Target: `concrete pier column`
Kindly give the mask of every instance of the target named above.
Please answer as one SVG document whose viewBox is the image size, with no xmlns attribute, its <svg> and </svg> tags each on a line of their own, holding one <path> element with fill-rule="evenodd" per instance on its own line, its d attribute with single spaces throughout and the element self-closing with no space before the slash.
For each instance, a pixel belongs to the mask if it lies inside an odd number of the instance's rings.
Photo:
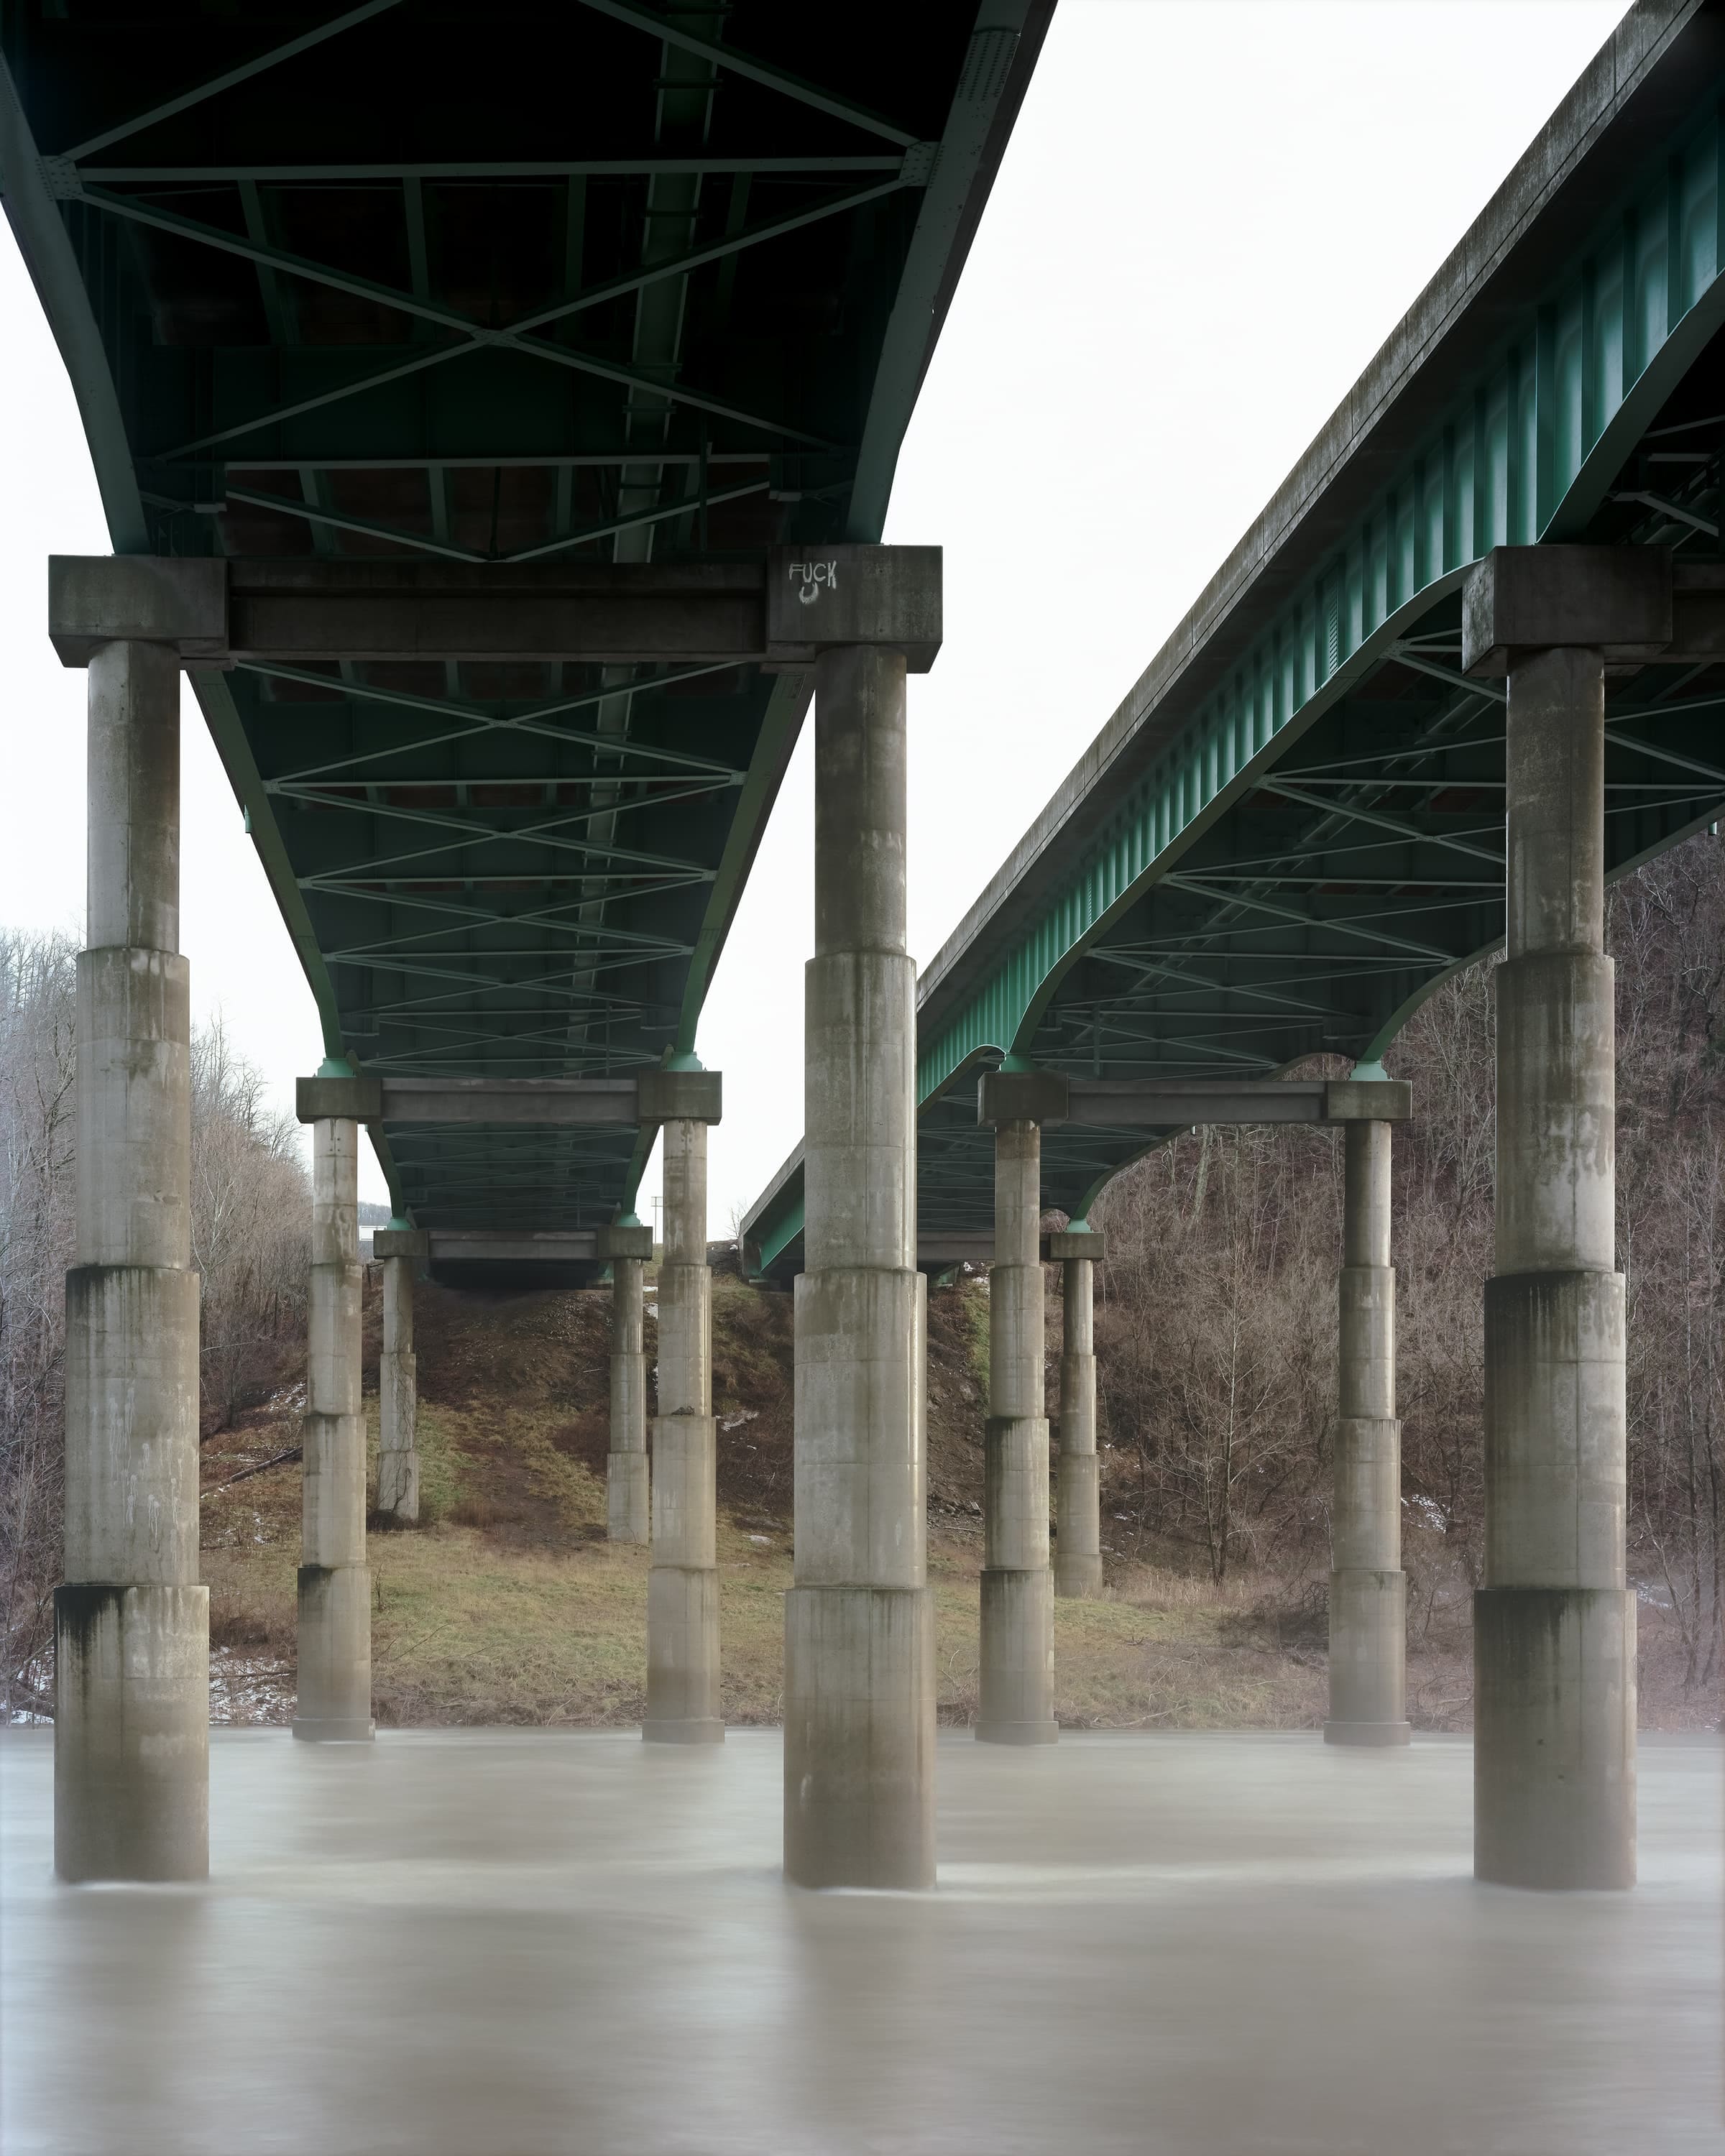
<svg viewBox="0 0 1725 2156">
<path fill-rule="evenodd" d="M 208 1875 L 208 1592 L 198 1581 L 198 1276 L 190 1269 L 189 970 L 179 952 L 179 660 L 171 644 L 115 640 L 88 657 L 88 940 L 78 962 L 77 1261 L 66 1280 L 64 1584 L 56 1591 L 55 1870 L 67 1879 L 183 1880 Z"/>
<path fill-rule="evenodd" d="M 1099 1466 L 1096 1444 L 1096 1379 L 1094 1347 L 1094 1267 L 1104 1240 L 1081 1219 L 1050 1239 L 1050 1255 L 1062 1266 L 1062 1353 L 1060 1358 L 1054 1581 L 1057 1597 L 1095 1599 L 1104 1586 L 1100 1537 Z"/>
<path fill-rule="evenodd" d="M 1497 972 L 1497 1273 L 1486 1290 L 1486 1584 L 1476 1596 L 1476 1875 L 1527 1887 L 1626 1887 L 1635 1880 L 1635 1601 L 1625 1582 L 1625 1283 L 1615 1267 L 1615 1055 L 1613 963 L 1604 952 L 1604 660 L 1600 649 L 1560 646 L 1512 654 L 1507 682 L 1507 956 Z"/>
<path fill-rule="evenodd" d="M 1400 1568 L 1400 1424 L 1395 1415 L 1395 1274 L 1390 1261 L 1391 1124 L 1363 1119 L 1345 1125 L 1343 1258 L 1339 1282 L 1338 1404 L 1335 1428 L 1329 1654 L 1330 1704 L 1324 1738 L 1330 1743 L 1375 1746 L 1404 1744 L 1411 1733 L 1405 1716 L 1405 1578 Z"/>
<path fill-rule="evenodd" d="M 980 1679 L 977 1738 L 1016 1745 L 1054 1743 L 1058 1734 L 1053 1709 L 1053 1581 L 1050 1562 L 1049 1424 L 1044 1410 L 1045 1318 L 1040 1244 L 1040 1125 L 1034 1121 L 1002 1120 L 995 1124 L 995 1256 L 989 1276 L 990 1340 L 989 1414 L 985 1424 L 985 1549 L 981 1584 Z"/>
<path fill-rule="evenodd" d="M 600 1255 L 609 1259 L 613 1276 L 613 1308 L 610 1361 L 610 1421 L 608 1466 L 608 1536 L 612 1542 L 641 1544 L 649 1541 L 650 1527 L 644 1315 L 644 1265 L 651 1255 L 651 1230 L 631 1218 L 600 1232 Z"/>
<path fill-rule="evenodd" d="M 721 1743 L 719 1594 L 716 1541 L 716 1435 L 711 1393 L 711 1273 L 706 1257 L 706 1124 L 679 1117 L 663 1125 L 664 1247 L 658 1289 L 658 1413 L 654 1421 L 647 1702 L 642 1735 L 649 1741 L 686 1743 Z"/>
<path fill-rule="evenodd" d="M 403 1527 L 417 1524 L 419 1514 L 419 1474 L 416 1441 L 417 1394 L 416 1359 L 413 1349 L 413 1260 L 388 1255 L 382 1259 L 382 1329 L 379 1368 L 380 1434 L 377 1512 L 382 1520 Z"/>
<path fill-rule="evenodd" d="M 906 947 L 906 658 L 898 651 L 865 646 L 826 650 L 816 663 L 815 953 L 805 972 L 805 1268 L 795 1285 L 795 1583 L 786 1605 L 784 1866 L 787 1878 L 803 1886 L 921 1888 L 934 1883 L 934 1670 L 932 1615 L 926 1570 L 925 1356 L 926 1285 L 916 1265 L 915 965 Z"/>
<path fill-rule="evenodd" d="M 358 1258 L 357 1163 L 359 1125 L 349 1116 L 321 1116 L 313 1122 L 312 1242 L 309 1317 L 307 1409 L 303 1421 L 302 1553 L 298 1596 L 298 1703 L 292 1731 L 295 1738 L 319 1741 L 366 1740 L 372 1737 L 369 1574 L 366 1552 L 366 1430 L 361 1397 L 361 1326 L 363 1270 Z"/>
</svg>

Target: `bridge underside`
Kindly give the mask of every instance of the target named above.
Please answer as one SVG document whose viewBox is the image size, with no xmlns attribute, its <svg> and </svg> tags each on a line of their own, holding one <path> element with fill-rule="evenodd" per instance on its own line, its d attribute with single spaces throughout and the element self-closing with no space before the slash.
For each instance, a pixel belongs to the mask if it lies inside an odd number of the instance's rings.
<svg viewBox="0 0 1725 2156">
<path fill-rule="evenodd" d="M 929 9 L 896 0 L 871 11 L 870 32 L 783 0 L 662 9 L 628 0 L 515 0 L 486 11 L 378 0 L 341 12 L 305 0 L 256 12 L 167 0 L 118 13 L 33 0 L 8 12 L 0 76 L 0 162 L 6 203 L 78 392 L 116 552 L 331 562 L 403 559 L 480 565 L 754 562 L 773 544 L 879 537 L 901 432 L 1040 43 L 1048 6 Z M 295 665 L 249 660 L 193 680 L 321 1010 L 325 1053 L 364 1070 L 508 1077 L 619 1072 L 692 1052 L 701 1007 L 807 705 L 807 680 L 750 665 L 594 664 L 405 649 Z M 395 1129 L 378 1142 L 397 1209 L 436 1227 L 587 1225 L 629 1206 L 643 1162 L 634 1134 Z"/>
</svg>

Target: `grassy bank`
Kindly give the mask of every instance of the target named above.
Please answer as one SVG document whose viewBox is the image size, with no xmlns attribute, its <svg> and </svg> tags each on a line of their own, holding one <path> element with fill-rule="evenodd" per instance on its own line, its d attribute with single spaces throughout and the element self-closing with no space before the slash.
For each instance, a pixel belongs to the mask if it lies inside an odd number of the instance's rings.
<svg viewBox="0 0 1725 2156">
<path fill-rule="evenodd" d="M 418 1301 L 422 1527 L 372 1534 L 374 1706 L 382 1724 L 630 1725 L 641 1717 L 644 1682 L 647 1553 L 605 1541 L 608 1296 L 603 1292 L 491 1299 L 423 1286 Z M 1223 1584 L 1115 1556 L 1103 1600 L 1056 1603 L 1056 1712 L 1066 1727 L 1317 1727 L 1325 1712 L 1324 1611 L 1308 1586 L 1245 1576 Z M 719 1546 L 726 1719 L 770 1724 L 781 1716 L 783 1594 L 791 1583 L 790 1301 L 721 1277 L 715 1291 L 715 1404 L 721 1424 Z M 286 1394 L 204 1445 L 204 1576 L 210 1588 L 218 1718 L 280 1722 L 292 1714 L 300 1470 L 295 1448 L 301 1398 Z M 983 1297 L 975 1292 L 933 1297 L 930 1327 L 931 1577 L 936 1600 L 938 1700 L 943 1722 L 967 1723 L 975 1713 L 981 1480 Z M 1430 1611 L 1409 1653 L 1409 1712 L 1419 1727 L 1466 1727 L 1471 1707 L 1465 1607 Z M 1681 1727 L 1682 1702 L 1661 1692 L 1656 1632 L 1644 1632 L 1644 1721 Z M 376 1289 L 367 1304 L 367 1403 L 375 1472 Z"/>
</svg>

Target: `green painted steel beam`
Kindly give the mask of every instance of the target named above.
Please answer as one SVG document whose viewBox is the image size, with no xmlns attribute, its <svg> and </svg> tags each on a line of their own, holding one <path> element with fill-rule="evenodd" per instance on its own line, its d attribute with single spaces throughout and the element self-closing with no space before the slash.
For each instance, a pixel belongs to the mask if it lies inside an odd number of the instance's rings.
<svg viewBox="0 0 1725 2156">
<path fill-rule="evenodd" d="M 883 116 L 775 65 L 766 64 L 736 49 L 694 34 L 680 22 L 628 0 L 578 0 L 580 4 L 638 29 L 665 46 L 710 60 L 716 68 L 780 93 L 793 102 L 907 149 L 918 141 L 915 132 L 904 130 Z"/>
<path fill-rule="evenodd" d="M 82 182 L 96 184 L 159 184 L 198 187 L 244 182 L 293 187 L 374 182 L 484 182 L 587 177 L 726 176 L 805 177 L 862 172 L 891 174 L 912 185 L 905 155 L 815 155 L 783 157 L 765 154 L 757 157 L 695 156 L 526 161 L 383 162 L 340 163 L 100 166 L 71 159 Z"/>
<path fill-rule="evenodd" d="M 1033 921 L 922 1045 L 917 1086 L 924 1101 L 980 1053 L 1027 1053 L 1049 999 L 1064 974 L 1235 800 L 1242 783 L 1272 781 L 1276 762 L 1368 670 L 1391 659 L 1470 696 L 1491 693 L 1407 653 L 1404 636 L 1491 547 L 1573 536 L 1602 503 L 1626 454 L 1725 319 L 1725 210 L 1720 181 L 1725 148 L 1717 85 L 1697 85 L 1694 116 L 1620 195 L 1543 290 L 1527 293 L 1489 355 L 1338 541 L 1329 542 L 1220 690 L 1208 696 L 1068 870 Z"/>
</svg>

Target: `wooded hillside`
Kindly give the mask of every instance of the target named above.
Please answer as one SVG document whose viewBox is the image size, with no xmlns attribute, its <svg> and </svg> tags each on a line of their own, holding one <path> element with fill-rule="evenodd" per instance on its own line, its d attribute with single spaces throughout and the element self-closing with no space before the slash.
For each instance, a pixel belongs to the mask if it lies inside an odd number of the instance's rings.
<svg viewBox="0 0 1725 2156">
<path fill-rule="evenodd" d="M 1097 1337 L 1108 1599 L 1057 1606 L 1059 1712 L 1077 1724 L 1312 1726 L 1322 1720 L 1342 1153 L 1332 1134 L 1287 1128 L 1189 1136 L 1128 1170 L 1095 1209 L 1111 1250 L 1097 1276 Z M 373 1537 L 377 1707 L 381 1720 L 627 1722 L 639 1716 L 644 1678 L 645 1553 L 604 1543 L 608 1292 L 490 1297 L 423 1285 L 418 1294 L 424 1525 Z M 1722 1316 L 1725 1316 L 1725 849 L 1702 837 L 1648 866 L 1612 893 L 1609 929 L 1618 962 L 1619 1251 L 1630 1289 L 1630 1573 L 1640 1590 L 1643 1721 L 1678 1727 L 1715 1722 L 1720 1635 Z M 204 1537 L 219 1716 L 281 1720 L 290 1709 L 309 1197 L 295 1129 L 264 1112 L 260 1081 L 214 1029 L 194 1046 L 194 1240 L 203 1282 Z M 1465 1728 L 1471 1715 L 1470 1599 L 1481 1558 L 1482 1283 L 1492 1265 L 1492 1005 L 1489 965 L 1467 972 L 1432 996 L 1388 1059 L 1414 1086 L 1415 1121 L 1397 1132 L 1394 1199 L 1411 1716 L 1418 1727 Z M 0 1542 L 9 1711 L 41 1711 L 50 1688 L 49 1596 L 59 1574 L 63 1286 L 72 1237 L 74 955 L 65 940 L 0 937 Z M 778 1715 L 782 1592 L 791 1580 L 791 1299 L 743 1284 L 721 1252 L 714 1303 L 726 1714 L 765 1722 Z M 973 1711 L 988 1342 L 987 1278 L 963 1277 L 931 1293 L 929 1337 L 930 1520 L 942 1718 L 962 1722 Z M 367 1301 L 367 1388 L 376 1447 L 376 1281 Z M 1048 1274 L 1051 1413 L 1060 1330 L 1059 1274 Z"/>
</svg>

